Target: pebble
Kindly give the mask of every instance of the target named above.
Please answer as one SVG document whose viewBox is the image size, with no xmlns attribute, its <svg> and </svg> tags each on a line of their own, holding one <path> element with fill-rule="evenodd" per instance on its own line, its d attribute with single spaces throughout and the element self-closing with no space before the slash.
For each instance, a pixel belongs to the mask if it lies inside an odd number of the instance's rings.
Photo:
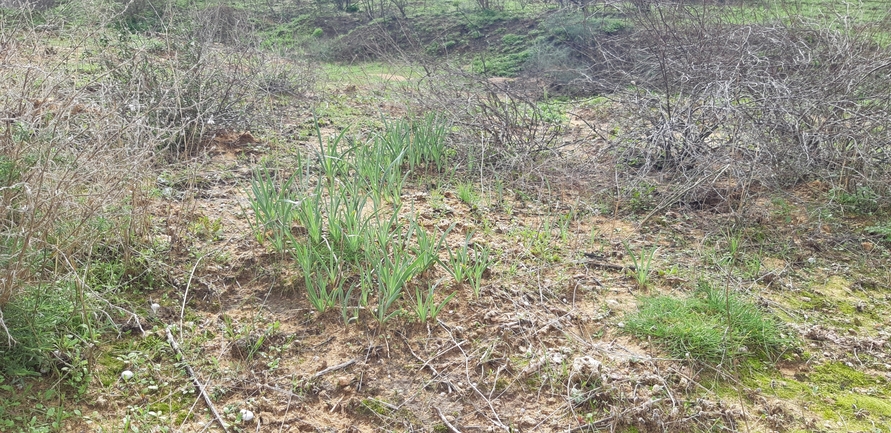
<svg viewBox="0 0 891 433">
<path fill-rule="evenodd" d="M 244 422 L 249 422 L 253 420 L 254 419 L 254 415 L 252 411 L 245 409 L 241 409 L 240 411 L 243 423 Z"/>
<path fill-rule="evenodd" d="M 134 373 L 133 372 L 129 370 L 126 370 L 121 373 L 121 379 L 125 380 L 125 381 L 130 379 L 134 377 Z"/>
<path fill-rule="evenodd" d="M 351 384 L 352 380 L 352 378 L 348 376 L 341 376 L 337 378 L 337 385 L 341 387 L 347 387 Z"/>
</svg>

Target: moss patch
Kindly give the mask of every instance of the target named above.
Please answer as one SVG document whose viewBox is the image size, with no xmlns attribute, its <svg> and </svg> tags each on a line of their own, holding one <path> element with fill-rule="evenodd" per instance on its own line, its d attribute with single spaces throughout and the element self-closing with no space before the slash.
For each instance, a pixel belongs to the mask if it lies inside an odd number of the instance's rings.
<svg viewBox="0 0 891 433">
<path fill-rule="evenodd" d="M 886 399 L 863 395 L 848 394 L 840 396 L 836 400 L 836 406 L 845 411 L 850 411 L 856 415 L 857 411 L 864 410 L 869 413 L 862 416 L 876 416 L 884 418 L 891 418 L 891 403 Z"/>
<path fill-rule="evenodd" d="M 877 380 L 861 372 L 853 369 L 841 363 L 826 363 L 815 368 L 813 373 L 809 377 L 810 381 L 829 387 L 838 388 L 843 390 L 855 387 L 867 387 L 876 386 L 877 383 L 881 384 L 886 382 L 882 379 Z"/>
</svg>

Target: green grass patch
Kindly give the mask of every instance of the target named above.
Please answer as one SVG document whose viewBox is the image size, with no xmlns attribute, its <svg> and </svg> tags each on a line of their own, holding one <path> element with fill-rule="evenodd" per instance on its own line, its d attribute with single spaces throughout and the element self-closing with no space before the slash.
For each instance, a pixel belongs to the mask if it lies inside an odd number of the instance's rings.
<svg viewBox="0 0 891 433">
<path fill-rule="evenodd" d="M 497 55 L 489 57 L 478 57 L 472 63 L 471 68 L 474 73 L 488 76 L 505 77 L 516 77 L 522 69 L 522 67 L 531 54 L 529 50 L 524 50 L 520 52 Z"/>
<path fill-rule="evenodd" d="M 649 338 L 662 346 L 673 356 L 680 358 L 689 358 L 710 363 L 720 363 L 729 359 L 746 358 L 752 356 L 764 359 L 774 359 L 793 345 L 793 340 L 785 335 L 778 320 L 732 292 L 716 289 L 706 282 L 701 282 L 698 289 L 690 296 L 682 298 L 661 295 L 640 298 L 639 310 L 626 316 L 626 331 L 640 338 Z"/>
</svg>

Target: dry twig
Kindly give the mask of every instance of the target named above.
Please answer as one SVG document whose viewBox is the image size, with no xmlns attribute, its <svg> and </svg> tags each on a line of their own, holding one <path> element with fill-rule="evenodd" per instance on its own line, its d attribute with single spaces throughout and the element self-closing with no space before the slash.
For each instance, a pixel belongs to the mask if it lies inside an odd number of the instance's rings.
<svg viewBox="0 0 891 433">
<path fill-rule="evenodd" d="M 461 433 L 461 431 L 451 424 L 446 418 L 442 412 L 438 407 L 434 406 L 433 407 L 437 414 L 440 419 L 443 423 L 451 432 L 456 433 Z"/>
<path fill-rule="evenodd" d="M 355 359 L 353 359 L 324 369 L 314 374 L 310 379 L 313 380 L 317 379 L 322 376 L 328 373 L 338 370 L 346 368 L 352 365 L 357 362 Z"/>
<path fill-rule="evenodd" d="M 165 329 L 168 342 L 182 361 L 185 369 L 211 412 L 216 420 L 222 428 L 224 432 L 228 432 L 227 427 L 206 391 L 204 385 L 198 380 L 197 376 L 191 366 L 187 363 L 179 346 L 172 334 L 168 325 Z"/>
</svg>

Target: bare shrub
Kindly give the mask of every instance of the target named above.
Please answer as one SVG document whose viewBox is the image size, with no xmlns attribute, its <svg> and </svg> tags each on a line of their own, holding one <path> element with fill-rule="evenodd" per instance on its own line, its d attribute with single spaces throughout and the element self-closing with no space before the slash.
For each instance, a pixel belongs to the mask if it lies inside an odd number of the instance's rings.
<svg viewBox="0 0 891 433">
<path fill-rule="evenodd" d="M 48 9 L 56 6 L 57 2 L 56 0 L 0 0 L 0 7 L 9 8 L 13 8 L 35 10 L 39 11 Z"/>
<path fill-rule="evenodd" d="M 203 43 L 212 42 L 226 44 L 236 44 L 240 42 L 250 41 L 253 36 L 253 29 L 249 22 L 247 13 L 226 5 L 215 5 L 199 10 L 195 14 L 192 40 Z"/>
<path fill-rule="evenodd" d="M 154 160 L 153 139 L 107 105 L 102 105 L 102 95 L 96 95 L 94 84 L 72 89 L 64 66 L 71 59 L 64 57 L 50 60 L 29 54 L 28 47 L 10 44 L 5 66 L 0 69 L 0 83 L 18 83 L 3 86 L 4 97 L 0 101 L 0 247 L 0 309 L 35 285 L 54 285 L 73 280 L 83 295 L 88 290 L 78 273 L 91 256 L 111 252 L 126 262 L 131 256 L 131 248 L 146 236 L 144 196 L 141 188 L 144 177 Z M 14 28 L 15 36 L 38 38 L 31 27 Z M 14 344 L 11 334 L 7 334 L 6 344 Z"/>
<path fill-rule="evenodd" d="M 256 49 L 253 45 L 219 29 L 227 26 L 225 9 L 213 8 L 211 12 L 199 11 L 193 14 L 193 26 L 180 33 L 166 34 L 166 42 L 129 38 L 110 44 L 102 59 L 110 75 L 109 96 L 115 100 L 123 116 L 163 137 L 161 145 L 175 155 L 191 155 L 200 150 L 200 145 L 207 134 L 222 129 L 247 129 L 265 115 L 262 99 L 267 92 L 303 93 L 312 87 L 316 77 L 309 63 L 277 59 Z M 234 44 L 221 45 L 214 42 L 225 39 Z"/>
<path fill-rule="evenodd" d="M 0 42 L 4 42 L 0 78 L 0 248 L 0 332 L 6 331 L 5 307 L 38 293 L 73 289 L 78 297 L 53 314 L 77 306 L 82 323 L 92 323 L 99 314 L 109 319 L 119 309 L 86 277 L 94 263 L 113 263 L 113 267 L 154 266 L 140 251 L 151 248 L 147 185 L 154 185 L 153 169 L 169 159 L 195 155 L 210 135 L 224 128 L 246 129 L 271 115 L 263 101 L 271 93 L 297 94 L 311 89 L 314 78 L 311 64 L 273 57 L 254 50 L 241 37 L 221 46 L 221 32 L 194 24 L 209 20 L 228 26 L 226 19 L 194 12 L 184 17 L 164 15 L 177 25 L 178 32 L 133 35 L 120 30 L 116 16 L 93 16 L 103 24 L 65 35 L 67 44 L 60 48 L 45 48 L 42 44 L 46 37 L 25 14 L 0 23 Z M 13 347 L 15 330 L 34 329 L 20 313 L 5 342 Z M 63 332 L 54 328 L 42 332 Z"/>
<path fill-rule="evenodd" d="M 542 91 L 533 81 L 488 79 L 471 74 L 446 64 L 428 64 L 425 68 L 429 75 L 419 87 L 412 104 L 424 111 L 431 111 L 448 115 L 453 123 L 463 126 L 466 136 L 462 141 L 469 144 L 468 151 L 478 155 L 484 165 L 492 169 L 508 172 L 521 169 L 527 170 L 529 165 L 540 159 L 556 154 L 565 144 L 562 139 L 563 123 L 544 110 L 538 102 Z"/>
<path fill-rule="evenodd" d="M 851 25 L 846 16 L 828 17 L 820 21 L 801 18 L 768 20 L 761 16 L 745 16 L 746 9 L 731 9 L 722 6 L 648 3 L 646 7 L 626 9 L 633 31 L 575 45 L 589 60 L 591 85 L 611 94 L 618 119 L 615 134 L 601 134 L 608 138 L 621 174 L 631 183 L 654 175 L 679 186 L 667 196 L 680 203 L 699 200 L 694 194 L 704 194 L 703 186 L 732 185 L 747 191 L 746 185 L 784 186 L 819 177 L 844 187 L 867 183 L 882 191 L 887 190 L 889 169 L 885 147 L 891 137 L 880 121 L 891 116 L 891 87 L 887 86 L 891 50 L 876 42 L 884 33 L 879 24 Z"/>
</svg>

